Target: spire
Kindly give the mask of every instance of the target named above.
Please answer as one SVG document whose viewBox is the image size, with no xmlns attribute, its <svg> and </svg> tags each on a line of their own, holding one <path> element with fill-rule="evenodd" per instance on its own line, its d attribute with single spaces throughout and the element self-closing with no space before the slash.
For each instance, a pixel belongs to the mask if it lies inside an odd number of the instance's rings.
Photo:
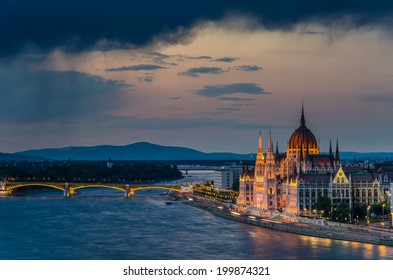
<svg viewBox="0 0 393 280">
<path fill-rule="evenodd" d="M 338 162 L 340 161 L 339 148 L 338 144 L 338 140 L 337 138 L 336 145 L 336 150 L 335 161 Z"/>
<path fill-rule="evenodd" d="M 263 148 L 262 137 L 261 132 L 259 132 L 258 147 L 258 149 L 255 164 L 255 175 L 258 176 L 263 176 L 264 170 L 265 160 L 263 152 Z"/>
<path fill-rule="evenodd" d="M 275 159 L 277 162 L 279 158 L 278 140 L 276 143 Z"/>
<path fill-rule="evenodd" d="M 271 132 L 269 129 L 268 147 L 268 152 L 271 150 L 273 153 L 273 146 L 271 136 Z"/>
<path fill-rule="evenodd" d="M 304 111 L 303 99 L 302 102 L 302 109 L 301 118 L 300 122 L 301 126 L 305 126 L 305 122 Z"/>
<path fill-rule="evenodd" d="M 330 140 L 329 153 L 330 157 L 331 156 L 333 155 L 332 151 L 332 147 L 331 138 Z"/>
<path fill-rule="evenodd" d="M 271 136 L 271 131 L 269 131 L 268 145 L 268 149 L 267 153 L 266 162 L 268 164 L 274 165 L 275 164 L 274 155 L 273 146 Z"/>
</svg>

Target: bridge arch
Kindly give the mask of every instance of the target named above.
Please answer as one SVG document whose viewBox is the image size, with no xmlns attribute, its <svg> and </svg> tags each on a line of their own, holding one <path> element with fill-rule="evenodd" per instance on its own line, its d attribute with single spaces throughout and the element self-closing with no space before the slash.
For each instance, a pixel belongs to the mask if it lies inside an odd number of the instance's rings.
<svg viewBox="0 0 393 280">
<path fill-rule="evenodd" d="M 125 187 L 119 186 L 110 185 L 96 184 L 89 184 L 87 185 L 82 185 L 74 186 L 70 186 L 70 190 L 71 189 L 74 191 L 81 189 L 90 188 L 106 188 L 118 190 L 124 192 L 126 191 Z"/>
<path fill-rule="evenodd" d="M 139 190 L 156 189 L 161 189 L 175 191 L 179 191 L 180 189 L 180 187 L 161 186 L 157 186 L 151 185 L 153 186 L 142 186 L 132 187 L 132 186 L 130 187 L 134 192 Z"/>
<path fill-rule="evenodd" d="M 8 186 L 8 190 L 12 191 L 19 188 L 26 187 L 48 187 L 54 189 L 61 190 L 59 191 L 64 191 L 65 189 L 65 187 L 60 185 L 50 184 L 42 183 L 38 182 L 40 183 L 24 183 Z"/>
</svg>

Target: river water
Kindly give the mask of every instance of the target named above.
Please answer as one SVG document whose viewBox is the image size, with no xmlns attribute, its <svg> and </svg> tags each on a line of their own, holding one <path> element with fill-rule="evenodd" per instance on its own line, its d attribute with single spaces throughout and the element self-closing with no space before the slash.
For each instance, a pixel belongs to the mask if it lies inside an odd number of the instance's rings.
<svg viewBox="0 0 393 280">
<path fill-rule="evenodd" d="M 103 259 L 107 260 L 138 259 L 277 259 L 393 259 L 393 248 L 373 245 L 303 236 L 260 228 L 224 219 L 183 203 L 166 204 L 166 197 L 161 195 L 159 190 L 137 192 L 135 197 L 126 199 L 121 192 L 108 189 L 86 189 L 78 191 L 78 196 L 71 198 L 63 198 L 61 192 L 51 190 L 0 199 L 0 259 L 38 259 L 42 260 L 59 259 Z"/>
</svg>

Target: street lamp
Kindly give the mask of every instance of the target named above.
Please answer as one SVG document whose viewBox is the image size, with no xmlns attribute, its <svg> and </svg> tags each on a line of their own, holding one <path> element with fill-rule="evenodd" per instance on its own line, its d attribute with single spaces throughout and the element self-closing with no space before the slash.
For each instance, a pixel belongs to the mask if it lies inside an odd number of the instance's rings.
<svg viewBox="0 0 393 280">
<path fill-rule="evenodd" d="M 370 210 L 371 206 L 369 205 L 367 208 L 367 224 L 369 224 L 370 220 L 369 222 L 370 216 Z"/>
<path fill-rule="evenodd" d="M 382 207 L 382 219 L 384 222 L 384 208 L 385 204 L 383 202 Z"/>
</svg>

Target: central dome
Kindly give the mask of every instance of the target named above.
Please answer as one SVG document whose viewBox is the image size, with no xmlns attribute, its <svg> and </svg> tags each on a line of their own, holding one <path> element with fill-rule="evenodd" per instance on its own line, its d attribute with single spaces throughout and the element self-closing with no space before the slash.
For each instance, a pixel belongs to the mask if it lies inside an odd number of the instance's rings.
<svg viewBox="0 0 393 280">
<path fill-rule="evenodd" d="M 319 146 L 315 137 L 311 130 L 306 127 L 305 124 L 304 110 L 302 105 L 302 113 L 299 128 L 294 131 L 289 140 L 288 147 L 288 152 L 291 154 L 298 154 L 300 153 L 300 149 L 303 149 L 304 154 L 307 150 L 309 154 L 319 154 Z"/>
</svg>

